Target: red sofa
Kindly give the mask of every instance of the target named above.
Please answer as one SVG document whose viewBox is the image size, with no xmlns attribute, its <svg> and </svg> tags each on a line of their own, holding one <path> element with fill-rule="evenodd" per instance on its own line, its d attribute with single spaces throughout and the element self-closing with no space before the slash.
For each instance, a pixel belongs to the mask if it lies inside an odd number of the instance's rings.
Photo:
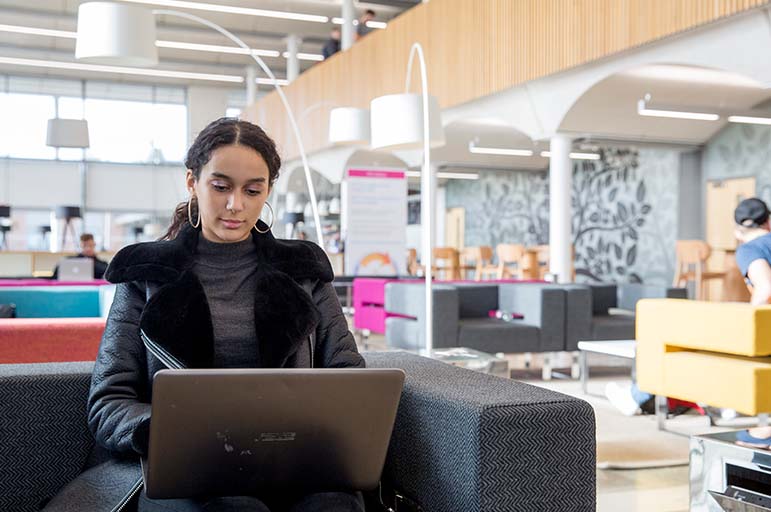
<svg viewBox="0 0 771 512">
<path fill-rule="evenodd" d="M 13 319 L 0 319 L 0 363 L 30 363 L 53 362 L 94 361 L 105 326 L 106 318 L 17 318 Z"/>
</svg>

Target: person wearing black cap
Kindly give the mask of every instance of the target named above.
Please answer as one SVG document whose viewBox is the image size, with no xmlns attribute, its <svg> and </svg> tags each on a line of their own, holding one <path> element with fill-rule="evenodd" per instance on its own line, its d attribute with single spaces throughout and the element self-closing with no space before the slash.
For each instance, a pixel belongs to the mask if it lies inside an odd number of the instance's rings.
<svg viewBox="0 0 771 512">
<path fill-rule="evenodd" d="M 736 225 L 735 235 L 742 244 L 736 250 L 736 262 L 742 274 L 752 288 L 751 304 L 756 305 L 763 305 L 771 302 L 771 233 L 771 227 L 769 220 L 770 212 L 766 203 L 757 198 L 749 198 L 740 202 L 734 213 Z"/>
</svg>

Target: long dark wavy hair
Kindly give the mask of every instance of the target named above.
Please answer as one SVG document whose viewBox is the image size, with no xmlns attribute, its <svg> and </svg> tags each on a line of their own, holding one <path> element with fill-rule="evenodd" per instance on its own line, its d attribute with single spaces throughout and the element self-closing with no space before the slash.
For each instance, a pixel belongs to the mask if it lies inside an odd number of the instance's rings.
<svg viewBox="0 0 771 512">
<path fill-rule="evenodd" d="M 188 151 L 185 162 L 186 169 L 191 170 L 196 180 L 200 178 L 201 170 L 209 161 L 213 152 L 219 147 L 231 145 L 240 145 L 252 148 L 262 156 L 269 169 L 269 184 L 271 188 L 279 176 L 281 160 L 273 140 L 258 126 L 249 122 L 235 118 L 223 117 L 212 122 L 203 129 L 198 135 Z M 188 201 L 179 204 L 175 209 L 171 223 L 167 231 L 161 240 L 170 240 L 176 238 L 184 223 L 188 222 Z M 198 210 L 197 200 L 191 206 L 193 217 L 197 216 Z"/>
</svg>

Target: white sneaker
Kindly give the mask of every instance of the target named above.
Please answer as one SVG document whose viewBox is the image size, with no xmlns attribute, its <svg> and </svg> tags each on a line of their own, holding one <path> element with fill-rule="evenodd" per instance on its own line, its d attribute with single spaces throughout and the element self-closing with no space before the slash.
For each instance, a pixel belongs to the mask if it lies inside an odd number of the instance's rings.
<svg viewBox="0 0 771 512">
<path fill-rule="evenodd" d="M 609 382 L 605 388 L 605 394 L 610 403 L 623 414 L 626 416 L 632 416 L 638 413 L 640 410 L 639 404 L 634 400 L 631 389 L 631 384 L 627 385 L 621 385 L 615 382 Z"/>
</svg>

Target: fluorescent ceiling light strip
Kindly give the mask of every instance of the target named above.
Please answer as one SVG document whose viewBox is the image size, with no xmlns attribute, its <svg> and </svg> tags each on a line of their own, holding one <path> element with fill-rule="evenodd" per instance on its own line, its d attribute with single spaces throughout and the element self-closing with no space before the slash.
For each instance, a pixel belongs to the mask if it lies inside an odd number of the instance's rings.
<svg viewBox="0 0 771 512">
<path fill-rule="evenodd" d="M 594 153 L 575 152 L 571 152 L 569 155 L 571 159 L 584 160 L 600 160 L 600 154 Z M 549 158 L 551 155 L 551 151 L 543 151 L 539 154 L 543 157 Z"/>
<path fill-rule="evenodd" d="M 150 76 L 169 78 L 175 78 L 234 83 L 243 83 L 244 78 L 240 76 L 177 71 L 139 68 L 105 65 L 89 64 L 44 60 L 4 57 L 0 57 L 0 64 L 59 69 L 63 69 L 121 74 L 129 75 Z"/>
<path fill-rule="evenodd" d="M 234 54 L 249 55 L 249 51 L 245 49 L 238 47 L 215 45 L 201 44 L 172 41 L 166 41 L 158 40 L 155 45 L 160 48 L 180 49 L 187 50 L 210 52 Z M 252 51 L 253 54 L 263 57 L 281 57 L 281 52 L 274 50 L 269 50 L 257 49 Z"/>
<path fill-rule="evenodd" d="M 0 24 L 0 32 L 5 32 L 53 37 L 76 39 L 76 32 L 29 27 Z"/>
<path fill-rule="evenodd" d="M 519 156 L 528 157 L 533 155 L 533 151 L 524 149 L 495 148 L 491 147 L 480 147 L 469 144 L 469 152 L 476 154 L 501 155 L 506 156 Z"/>
<path fill-rule="evenodd" d="M 174 8 L 196 10 L 221 13 L 247 15 L 252 16 L 294 20 L 321 23 L 327 23 L 330 19 L 326 16 L 298 13 L 292 12 L 267 10 L 234 6 L 196 2 L 181 0 L 119 0 L 123 2 L 152 5 Z"/>
<path fill-rule="evenodd" d="M 732 115 L 727 118 L 728 121 L 734 123 L 758 124 L 767 125 L 771 125 L 771 118 L 765 117 L 746 116 Z"/>
<path fill-rule="evenodd" d="M 450 179 L 454 179 L 475 180 L 480 176 L 476 173 L 457 173 L 441 172 L 437 172 L 437 178 Z"/>
<path fill-rule="evenodd" d="M 249 55 L 249 51 L 245 49 L 238 47 L 180 42 L 181 41 L 172 41 L 158 40 L 155 45 L 160 48 L 189 50 L 196 51 L 219 53 Z M 22 26 L 6 25 L 0 24 L 0 32 L 6 32 L 65 38 L 76 39 L 78 33 L 67 31 L 53 30 Z M 276 58 L 282 56 L 282 52 L 275 50 L 253 49 L 252 53 L 259 56 Z M 297 57 L 301 60 L 318 61 L 323 61 L 323 56 L 319 54 L 305 53 L 300 52 Z M 283 56 L 288 58 L 288 52 L 284 52 Z"/>
<path fill-rule="evenodd" d="M 454 179 L 475 180 L 479 179 L 479 173 L 461 173 L 441 172 L 437 172 L 437 178 L 446 179 Z M 419 178 L 421 175 L 420 171 L 406 171 L 405 176 L 408 177 Z"/>
<path fill-rule="evenodd" d="M 643 116 L 658 117 L 672 118 L 693 120 L 716 121 L 721 117 L 718 114 L 694 112 L 678 111 L 655 109 L 644 108 L 642 109 L 638 109 L 638 114 Z"/>
<path fill-rule="evenodd" d="M 257 78 L 256 83 L 263 85 L 273 85 L 273 81 L 269 78 Z M 289 84 L 289 81 L 286 79 L 280 79 L 276 78 L 276 83 L 281 86 L 285 86 Z"/>
<path fill-rule="evenodd" d="M 323 55 L 319 54 L 315 54 L 298 52 L 297 55 L 299 60 L 322 61 L 324 60 Z M 289 52 L 284 52 L 282 57 L 289 59 Z"/>
<path fill-rule="evenodd" d="M 388 23 L 384 22 L 371 20 L 366 23 L 367 27 L 378 29 L 383 29 L 387 28 Z M 332 18 L 332 23 L 337 25 L 341 25 L 344 23 L 344 19 L 339 17 Z M 360 23 L 355 18 L 353 21 L 353 25 L 356 26 Z"/>
</svg>

